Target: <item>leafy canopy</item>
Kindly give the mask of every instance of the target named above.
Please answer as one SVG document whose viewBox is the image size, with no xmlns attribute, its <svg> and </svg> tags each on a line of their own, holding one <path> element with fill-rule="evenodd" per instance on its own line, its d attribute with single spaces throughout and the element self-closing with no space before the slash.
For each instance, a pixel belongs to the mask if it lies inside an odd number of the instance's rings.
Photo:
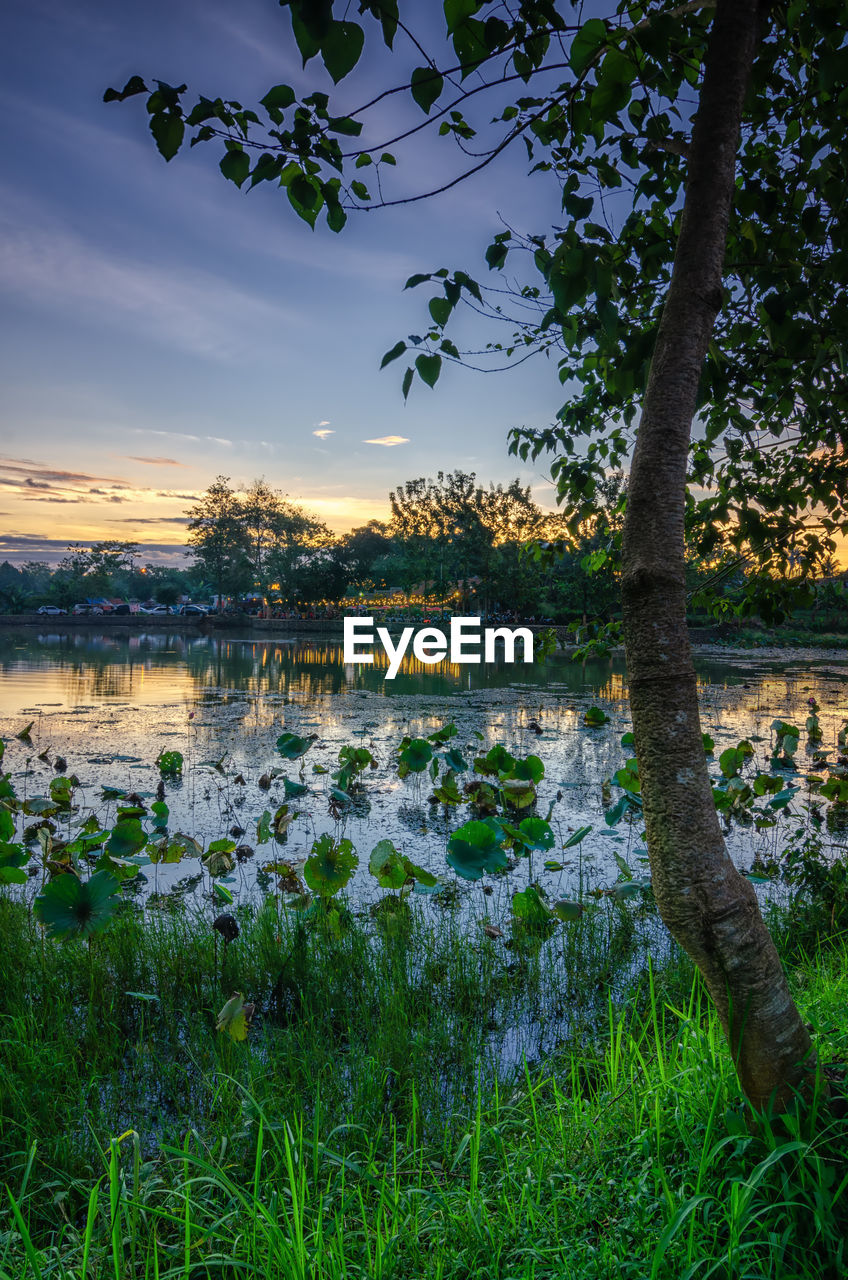
<svg viewBox="0 0 848 1280">
<path fill-rule="evenodd" d="M 255 110 L 220 96 L 202 95 L 189 106 L 185 87 L 133 78 L 107 101 L 146 93 L 152 135 L 163 157 L 171 160 L 185 140 L 218 146 L 223 176 L 248 190 L 263 182 L 283 191 L 296 214 L 314 228 L 320 214 L 339 232 L 351 211 L 403 203 L 437 194 L 486 167 L 515 143 L 525 149 L 529 169 L 556 184 L 562 212 L 556 226 L 524 231 L 493 227 L 484 257 L 494 288 L 461 270 L 440 269 L 411 276 L 406 286 L 431 285 L 425 332 L 394 344 L 382 364 L 407 356 L 404 396 L 416 378 L 433 387 L 445 362 L 465 359 L 448 333 L 458 310 L 465 305 L 511 326 L 511 336 L 486 345 L 493 365 L 506 366 L 541 351 L 556 358 L 566 397 L 550 426 L 514 430 L 510 448 L 526 460 L 553 453 L 551 471 L 575 531 L 596 512 L 601 484 L 630 454 L 679 229 L 693 111 L 696 107 L 712 5 L 650 0 L 598 7 L 591 17 L 566 0 L 444 0 L 445 37 L 429 48 L 409 23 L 422 20 L 409 0 L 360 0 L 358 22 L 334 0 L 283 0 L 303 65 L 319 57 L 336 85 L 354 70 L 369 35 L 388 46 L 385 83 L 363 103 L 338 105 L 326 91 L 272 85 Z M 848 525 L 845 433 L 848 308 L 834 281 L 845 278 L 847 50 L 844 41 L 844 6 L 835 0 L 766 5 L 765 28 L 745 109 L 738 160 L 737 193 L 729 232 L 722 306 L 702 373 L 690 462 L 689 517 L 702 557 L 755 556 L 762 578 L 748 589 L 781 610 L 778 576 L 798 580 L 825 560 Z M 429 127 L 457 145 L 456 171 L 431 191 L 406 188 L 395 148 Z M 419 124 L 381 138 L 375 121 L 387 98 L 406 96 L 420 114 Z"/>
</svg>

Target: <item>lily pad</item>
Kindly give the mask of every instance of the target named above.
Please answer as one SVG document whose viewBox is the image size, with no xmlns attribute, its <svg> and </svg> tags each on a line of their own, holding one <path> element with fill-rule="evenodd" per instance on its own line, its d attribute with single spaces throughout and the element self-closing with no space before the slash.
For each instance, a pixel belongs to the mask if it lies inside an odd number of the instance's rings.
<svg viewBox="0 0 848 1280">
<path fill-rule="evenodd" d="M 284 732 L 276 741 L 276 749 L 285 759 L 292 760 L 298 759 L 305 755 L 316 739 L 316 734 L 303 738 L 291 732 Z"/>
<path fill-rule="evenodd" d="M 479 880 L 483 875 L 507 868 L 507 857 L 500 843 L 498 830 L 489 821 L 471 820 L 456 830 L 448 841 L 447 862 L 461 878 L 473 881 Z"/>
<path fill-rule="evenodd" d="M 37 919 L 46 926 L 50 936 L 62 940 L 73 938 L 86 939 L 95 935 L 107 925 L 118 904 L 119 881 L 107 871 L 99 871 L 83 882 L 71 874 L 59 875 L 48 884 L 34 901 L 34 911 Z"/>
<path fill-rule="evenodd" d="M 311 854 L 305 863 L 303 874 L 308 887 L 323 898 L 331 898 L 348 883 L 358 863 L 351 840 L 345 838 L 335 841 L 330 833 L 325 833 L 313 843 Z"/>
</svg>

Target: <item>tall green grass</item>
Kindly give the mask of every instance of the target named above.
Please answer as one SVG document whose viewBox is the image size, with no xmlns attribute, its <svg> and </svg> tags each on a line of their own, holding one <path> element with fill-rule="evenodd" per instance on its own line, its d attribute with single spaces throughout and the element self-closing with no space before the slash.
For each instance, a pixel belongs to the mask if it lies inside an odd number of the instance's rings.
<svg viewBox="0 0 848 1280">
<path fill-rule="evenodd" d="M 609 904 L 543 943 L 509 948 L 434 912 L 387 936 L 356 920 L 338 936 L 267 908 L 244 920 L 240 938 L 224 955 L 202 918 L 124 919 L 89 948 L 45 944 L 20 907 L 0 901 L 0 962 L 4 988 L 0 1041 L 1 1280 L 48 1276 L 71 1280 L 220 1280 L 244 1276 L 312 1280 L 348 1277 L 539 1280 L 543 1277 L 832 1277 L 845 1270 L 847 1122 L 827 1107 L 750 1131 L 720 1029 L 686 961 L 659 940 L 653 921 Z M 841 944 L 793 966 L 792 981 L 826 1058 L 844 1054 L 848 1024 L 848 954 Z M 245 1045 L 214 1033 L 215 1014 L 234 988 L 256 1001 L 259 1013 Z"/>
</svg>

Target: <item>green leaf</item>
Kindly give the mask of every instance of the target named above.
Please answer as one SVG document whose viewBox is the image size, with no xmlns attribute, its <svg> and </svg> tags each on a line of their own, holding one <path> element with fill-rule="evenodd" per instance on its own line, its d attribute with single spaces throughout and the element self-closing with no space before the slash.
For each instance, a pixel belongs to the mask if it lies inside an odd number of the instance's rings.
<svg viewBox="0 0 848 1280">
<path fill-rule="evenodd" d="M 453 305 L 446 297 L 435 297 L 429 301 L 428 308 L 431 316 L 435 324 L 442 327 L 446 324 L 453 309 Z"/>
<path fill-rule="evenodd" d="M 416 773 L 423 772 L 433 758 L 433 749 L 429 742 L 421 738 L 415 738 L 410 741 L 407 746 L 402 749 L 398 759 L 408 772 Z"/>
<path fill-rule="evenodd" d="M 293 781 L 285 777 L 283 780 L 284 789 L 284 793 L 287 798 L 294 798 L 304 796 L 308 791 L 308 786 L 304 784 Z"/>
<path fill-rule="evenodd" d="M 303 757 L 313 744 L 315 740 L 314 736 L 303 738 L 291 732 L 285 732 L 278 737 L 276 744 L 276 749 L 285 759 L 294 760 Z"/>
<path fill-rule="evenodd" d="M 308 887 L 323 898 L 330 898 L 348 883 L 358 863 L 351 840 L 343 839 L 336 842 L 330 834 L 324 834 L 313 843 L 311 854 L 304 866 L 303 875 Z"/>
<path fill-rule="evenodd" d="M 127 82 L 122 90 L 118 91 L 112 88 L 108 88 L 104 93 L 103 100 L 106 103 L 113 101 L 123 101 L 132 96 L 148 91 L 146 84 L 138 75 L 134 75 Z"/>
<path fill-rule="evenodd" d="M 260 101 L 261 105 L 268 110 L 282 110 L 292 105 L 296 100 L 296 95 L 291 87 L 283 83 L 270 89 Z"/>
<path fill-rule="evenodd" d="M 324 63 L 333 80 L 337 84 L 351 71 L 358 61 L 362 51 L 364 42 L 364 31 L 357 23 L 333 20 L 330 25 L 329 29 L 321 42 L 321 52 Z"/>
<path fill-rule="evenodd" d="M 59 875 L 48 884 L 34 901 L 34 912 L 38 920 L 47 927 L 49 935 L 63 941 L 74 937 L 84 939 L 94 936 L 106 926 L 118 904 L 119 881 L 107 871 L 99 871 L 84 882 L 72 874 Z"/>
<path fill-rule="evenodd" d="M 245 1004 L 242 993 L 236 991 L 220 1011 L 216 1023 L 216 1032 L 225 1032 L 236 1042 L 246 1041 L 251 1018 L 254 1010 L 253 1004 Z"/>
<path fill-rule="evenodd" d="M 221 839 L 211 843 L 203 860 L 203 864 L 212 877 L 228 874 L 234 868 L 235 864 L 232 854 L 235 848 L 235 842 L 227 839 Z"/>
<path fill-rule="evenodd" d="M 448 35 L 452 34 L 460 24 L 477 12 L 480 7 L 481 0 L 445 0 L 443 5 Z"/>
<path fill-rule="evenodd" d="M 545 775 L 545 767 L 539 756 L 532 754 L 523 759 L 516 760 L 510 776 L 516 779 L 531 782 L 537 785 Z"/>
<path fill-rule="evenodd" d="M 500 269 L 503 265 L 506 259 L 508 251 L 508 246 L 502 242 L 495 242 L 486 249 L 485 258 L 490 270 L 495 269 Z"/>
<path fill-rule="evenodd" d="M 184 761 L 182 753 L 176 750 L 161 752 L 157 760 L 157 764 L 159 768 L 160 772 L 163 776 L 175 776 L 181 774 Z"/>
<path fill-rule="evenodd" d="M 184 122 L 180 114 L 168 113 L 154 113 L 150 119 L 150 129 L 160 153 L 168 162 L 177 153 L 182 143 L 184 135 Z"/>
<path fill-rule="evenodd" d="M 140 851 L 147 844 L 147 837 L 141 826 L 140 821 L 136 818 L 130 818 L 119 821 L 113 829 L 105 847 L 107 853 L 119 858 L 128 858 Z"/>
<path fill-rule="evenodd" d="M 430 109 L 442 92 L 444 83 L 442 76 L 434 68 L 421 67 L 414 70 L 412 74 L 410 87 L 413 99 L 416 103 L 425 113 L 429 113 Z"/>
<path fill-rule="evenodd" d="M 412 385 L 414 375 L 414 371 L 412 367 L 408 367 L 405 371 L 402 383 L 402 391 L 403 399 L 406 400 Z"/>
<path fill-rule="evenodd" d="M 554 914 L 561 920 L 565 922 L 570 922 L 578 919 L 582 916 L 584 909 L 580 902 L 561 899 L 554 902 L 553 909 Z"/>
<path fill-rule="evenodd" d="M 607 723 L 609 718 L 604 711 L 594 705 L 585 712 L 583 719 L 584 724 L 589 727 L 600 727 Z"/>
<path fill-rule="evenodd" d="M 0 866 L 0 884 L 17 883 L 26 883 L 29 877 L 26 872 L 18 868 L 8 865 Z"/>
<path fill-rule="evenodd" d="M 555 842 L 554 832 L 547 821 L 539 817 L 532 816 L 522 820 L 518 829 L 521 835 L 522 843 L 529 848 L 541 851 L 547 851 L 553 847 Z"/>
<path fill-rule="evenodd" d="M 592 830 L 592 826 L 583 826 L 574 831 L 562 845 L 563 849 L 573 847 L 581 843 Z"/>
<path fill-rule="evenodd" d="M 540 896 L 538 890 L 531 885 L 523 891 L 515 894 L 512 900 L 513 913 L 516 918 L 527 924 L 542 924 L 550 921 L 553 913 Z"/>
<path fill-rule="evenodd" d="M 407 348 L 407 344 L 403 341 L 398 341 L 383 357 L 380 366 L 381 369 L 403 354 Z"/>
<path fill-rule="evenodd" d="M 404 862 L 391 840 L 386 839 L 381 841 L 373 848 L 369 861 L 369 870 L 376 879 L 380 887 L 388 889 L 400 889 L 407 881 L 408 877 Z"/>
<path fill-rule="evenodd" d="M 343 228 L 347 220 L 347 216 L 341 205 L 337 203 L 327 203 L 327 223 L 331 230 L 336 233 L 340 232 Z"/>
<path fill-rule="evenodd" d="M 226 152 L 220 163 L 220 169 L 225 178 L 234 182 L 237 187 L 241 187 L 248 176 L 250 171 L 250 158 L 243 150 L 233 149 Z"/>
<path fill-rule="evenodd" d="M 480 879 L 484 874 L 506 869 L 507 859 L 494 826 L 485 821 L 471 820 L 456 830 L 448 841 L 447 862 L 461 878 L 473 881 Z"/>
<path fill-rule="evenodd" d="M 579 76 L 590 63 L 607 41 L 607 29 L 605 24 L 601 19 L 591 18 L 584 24 L 573 38 L 569 54 L 569 63 L 575 74 Z"/>
<path fill-rule="evenodd" d="M 441 356 L 437 354 L 420 354 L 415 361 L 415 366 L 422 380 L 431 388 L 435 385 L 440 373 L 442 362 Z"/>
</svg>

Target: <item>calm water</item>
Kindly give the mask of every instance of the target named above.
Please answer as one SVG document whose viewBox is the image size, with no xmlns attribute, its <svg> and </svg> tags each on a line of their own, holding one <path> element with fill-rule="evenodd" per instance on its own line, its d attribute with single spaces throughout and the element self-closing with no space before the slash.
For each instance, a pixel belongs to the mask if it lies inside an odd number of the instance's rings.
<svg viewBox="0 0 848 1280">
<path fill-rule="evenodd" d="M 449 829 L 441 810 L 427 804 L 428 779 L 397 780 L 392 749 L 405 733 L 427 733 L 450 719 L 459 727 L 455 744 L 468 756 L 499 741 L 521 755 L 534 751 L 546 764 L 546 776 L 539 788 L 539 813 L 555 800 L 553 822 L 563 842 L 577 826 L 593 826 L 580 857 L 570 849 L 565 872 L 544 874 L 550 892 L 572 893 L 578 880 L 605 883 L 615 880 L 614 851 L 629 857 L 636 870 L 641 850 L 636 829 L 605 827 L 600 784 L 625 761 L 619 738 L 629 727 L 624 666 L 620 657 L 579 665 L 559 656 L 542 666 L 426 666 L 408 659 L 394 682 L 384 681 L 384 666 L 344 666 L 340 642 L 328 639 L 261 640 L 188 634 L 59 634 L 46 630 L 0 633 L 0 733 L 8 743 L 4 768 L 12 770 L 19 794 L 45 794 L 53 771 L 38 755 L 63 755 L 82 783 L 74 822 L 91 810 L 107 823 L 115 808 L 100 800 L 102 784 L 152 794 L 160 777 L 153 763 L 162 748 L 179 749 L 186 758 L 184 779 L 167 785 L 172 828 L 207 839 L 223 836 L 236 824 L 246 830 L 243 840 L 254 845 L 256 819 L 283 801 L 282 776 L 266 792 L 257 786 L 259 778 L 275 765 L 296 781 L 299 766 L 280 759 L 273 746 L 283 728 L 319 738 L 301 764 L 310 793 L 295 803 L 301 814 L 282 849 L 272 844 L 258 848 L 254 860 L 240 864 L 228 883 L 236 896 L 252 891 L 260 864 L 271 857 L 304 858 L 316 834 L 341 831 L 352 839 L 363 864 L 352 886 L 354 897 L 369 899 L 373 882 L 365 869 L 373 843 L 388 836 L 413 860 L 453 878 L 443 859 Z M 767 767 L 772 719 L 803 721 L 811 692 L 820 702 L 825 748 L 834 748 L 836 731 L 848 713 L 848 665 L 839 654 L 730 655 L 718 652 L 698 657 L 703 723 L 721 749 L 754 734 L 761 767 Z M 347 743 L 369 746 L 380 767 L 366 774 L 365 798 L 340 826 L 328 809 L 329 774 L 313 774 L 313 764 L 337 768 L 339 748 Z M 173 867 L 145 867 L 142 892 L 166 890 L 201 870 L 197 861 Z M 772 848 L 776 834 L 735 832 L 730 845 L 739 863 L 748 865 L 757 849 Z M 582 721 L 586 707 L 599 704 L 612 719 L 603 730 L 587 730 Z M 501 897 L 527 882 L 524 864 L 495 888 Z M 32 719 L 32 747 L 13 738 Z"/>
</svg>

